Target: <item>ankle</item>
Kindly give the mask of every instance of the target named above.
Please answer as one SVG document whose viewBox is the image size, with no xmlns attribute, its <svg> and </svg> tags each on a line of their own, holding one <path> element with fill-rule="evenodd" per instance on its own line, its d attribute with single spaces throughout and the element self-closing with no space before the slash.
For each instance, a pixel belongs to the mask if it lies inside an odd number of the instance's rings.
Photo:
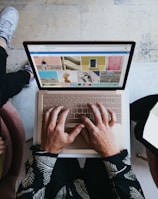
<svg viewBox="0 0 158 199">
<path fill-rule="evenodd" d="M 27 72 L 29 73 L 30 77 L 31 80 L 34 76 L 32 72 L 28 71 Z"/>
</svg>

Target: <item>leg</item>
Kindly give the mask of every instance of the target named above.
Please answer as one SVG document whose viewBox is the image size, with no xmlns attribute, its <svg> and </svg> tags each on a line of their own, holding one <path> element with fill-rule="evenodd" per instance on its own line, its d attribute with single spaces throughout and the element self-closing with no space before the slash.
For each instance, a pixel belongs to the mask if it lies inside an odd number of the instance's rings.
<svg viewBox="0 0 158 199">
<path fill-rule="evenodd" d="M 56 161 L 55 167 L 53 172 L 54 180 L 56 177 L 56 180 L 62 182 L 64 184 L 69 183 L 67 182 L 71 182 L 80 177 L 81 173 L 81 170 L 77 159 L 75 158 L 58 158 L 57 163 Z"/>
<path fill-rule="evenodd" d="M 0 80 L 6 73 L 6 64 L 8 55 L 7 54 L 6 50 L 2 47 L 1 42 L 2 41 L 4 40 L 0 39 Z"/>
<path fill-rule="evenodd" d="M 91 198 L 96 199 L 104 199 L 108 197 L 108 198 L 113 199 L 112 188 L 111 190 L 110 182 L 109 178 L 106 172 L 106 170 L 101 158 L 87 158 L 83 172 L 83 177 L 87 188 Z"/>
<path fill-rule="evenodd" d="M 1 76 L 5 75 L 6 71 L 6 60 L 8 55 L 7 54 L 5 50 L 6 50 L 7 45 L 9 45 L 12 37 L 16 29 L 18 22 L 19 17 L 18 12 L 14 7 L 7 7 L 1 11 L 0 14 L 0 65 L 1 63 L 0 70 L 0 74 Z"/>
<path fill-rule="evenodd" d="M 10 98 L 12 97 L 21 91 L 24 86 L 29 83 L 30 78 L 34 76 L 33 75 L 29 70 L 25 71 L 19 71 L 15 73 L 6 74 L 6 60 L 8 55 L 7 54 L 5 50 L 7 46 L 8 45 L 9 45 L 14 32 L 15 32 L 18 22 L 19 17 L 18 12 L 14 7 L 7 7 L 1 11 L 0 14 L 0 107 Z"/>
<path fill-rule="evenodd" d="M 130 119 L 136 121 L 142 121 L 140 120 L 146 121 L 146 120 L 148 116 L 149 112 L 156 103 L 157 101 L 158 103 L 158 95 L 149 95 L 151 96 L 147 96 L 138 100 L 134 102 L 130 105 Z"/>
<path fill-rule="evenodd" d="M 4 39 L 0 38 L 0 107 L 8 100 L 1 99 L 5 97 L 4 96 L 3 90 L 2 92 L 4 85 L 3 87 L 4 82 L 3 84 L 3 78 L 5 77 L 6 73 L 6 66 L 7 56 L 8 56 L 5 49 L 2 47 L 6 45 L 6 43 Z"/>
<path fill-rule="evenodd" d="M 53 171 L 51 181 L 46 192 L 46 198 L 48 195 L 48 199 L 51 195 L 51 198 L 55 198 L 56 195 L 59 189 L 65 185 L 66 185 L 70 186 L 68 185 L 72 184 L 75 179 L 81 178 L 81 170 L 77 159 L 73 158 L 58 158 L 57 163 L 56 161 L 55 167 Z"/>
<path fill-rule="evenodd" d="M 25 85 L 29 83 L 30 75 L 27 71 L 24 71 L 20 70 L 20 71 L 12 73 L 10 73 L 6 74 L 2 79 L 1 77 L 1 95 L 0 106 L 1 106 L 8 101 L 8 99 L 14 96 L 20 92 L 23 88 Z"/>
<path fill-rule="evenodd" d="M 18 13 L 16 9 L 12 7 L 7 7 L 0 12 L 0 107 L 6 102 L 9 97 L 7 94 L 6 90 L 8 86 L 7 85 L 5 86 L 6 77 L 5 79 L 6 73 L 6 60 L 8 55 L 7 54 L 5 50 L 7 46 L 8 45 L 9 45 L 13 34 L 16 29 L 18 22 Z"/>
</svg>

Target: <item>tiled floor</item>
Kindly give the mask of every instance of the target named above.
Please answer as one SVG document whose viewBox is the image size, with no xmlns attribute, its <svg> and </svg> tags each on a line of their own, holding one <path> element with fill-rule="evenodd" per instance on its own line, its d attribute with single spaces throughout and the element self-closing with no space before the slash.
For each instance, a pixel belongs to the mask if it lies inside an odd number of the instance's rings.
<svg viewBox="0 0 158 199">
<path fill-rule="evenodd" d="M 54 13 L 52 13 L 52 7 L 46 4 L 46 1 L 40 1 L 40 4 L 37 0 L 27 2 L 18 0 L 15 4 L 15 7 L 19 10 L 20 18 L 19 25 L 16 32 L 15 36 L 12 42 L 12 48 L 7 50 L 9 54 L 8 63 L 8 71 L 14 71 L 22 67 L 22 66 L 27 60 L 26 56 L 24 52 L 22 44 L 23 40 L 35 40 L 42 39 L 46 32 L 47 34 L 47 39 L 52 38 L 52 34 L 55 33 L 53 39 L 63 39 L 63 35 L 62 30 L 67 27 L 60 21 L 61 9 L 53 8 Z M 157 93 L 158 75 L 157 64 L 152 65 L 148 64 L 138 63 L 140 64 L 133 64 L 132 67 L 127 85 L 130 91 L 130 102 L 143 96 L 153 93 Z M 34 130 L 35 107 L 36 91 L 36 83 L 34 82 L 29 88 L 25 88 L 16 96 L 11 100 L 19 112 L 22 118 L 24 125 L 26 133 L 26 139 L 31 138 Z M 140 143 L 136 141 L 133 135 L 133 129 L 131 129 L 131 159 L 134 170 L 141 184 L 147 199 L 151 199 L 151 192 L 152 194 L 152 199 L 157 199 L 158 193 L 157 189 L 154 184 L 151 177 L 148 166 L 147 162 L 138 158 L 137 158 L 136 154 L 139 153 L 145 154 L 145 150 Z M 12 3 L 13 1 L 1 1 L 0 5 L 0 9 L 4 7 L 4 5 L 9 5 L 10 2 Z M 28 148 L 31 143 L 28 143 L 26 147 L 26 157 L 28 154 Z M 53 16 L 58 22 L 57 24 L 51 22 Z M 64 38 L 69 39 L 72 37 L 67 33 Z M 74 31 L 77 36 L 76 30 L 70 28 L 70 34 Z M 42 12 L 44 8 L 46 10 L 44 18 Z M 56 27 L 60 34 L 53 30 Z M 47 24 L 52 24 L 53 29 Z M 73 5 L 71 5 L 71 13 L 73 9 Z M 67 17 L 68 8 L 65 13 Z M 75 13 L 75 7 L 73 12 Z M 64 14 L 62 11 L 62 17 Z M 74 38 L 78 40 L 78 37 Z"/>
</svg>

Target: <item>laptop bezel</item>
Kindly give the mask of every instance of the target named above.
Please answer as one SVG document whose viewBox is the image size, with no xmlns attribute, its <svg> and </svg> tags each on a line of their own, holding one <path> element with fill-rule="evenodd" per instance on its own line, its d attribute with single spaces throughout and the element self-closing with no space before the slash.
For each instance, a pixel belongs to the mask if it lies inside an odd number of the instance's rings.
<svg viewBox="0 0 158 199">
<path fill-rule="evenodd" d="M 39 90 L 121 90 L 125 89 L 126 84 L 128 75 L 132 60 L 134 52 L 135 46 L 135 41 L 24 41 L 23 44 L 24 48 L 28 58 L 29 64 L 31 65 Z M 74 45 L 95 45 L 100 44 L 98 45 L 113 44 L 119 45 L 122 44 L 127 44 L 131 45 L 131 49 L 130 53 L 126 70 L 123 83 L 121 87 L 41 87 L 39 80 L 37 76 L 36 71 L 33 64 L 32 59 L 29 52 L 28 45 L 69 45 L 67 44 Z"/>
</svg>

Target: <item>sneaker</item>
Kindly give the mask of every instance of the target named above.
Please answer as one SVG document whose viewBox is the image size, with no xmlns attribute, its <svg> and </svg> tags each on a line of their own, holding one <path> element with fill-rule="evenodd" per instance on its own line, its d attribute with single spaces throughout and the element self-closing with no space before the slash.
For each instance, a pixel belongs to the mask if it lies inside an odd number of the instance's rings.
<svg viewBox="0 0 158 199">
<path fill-rule="evenodd" d="M 19 17 L 18 11 L 13 7 L 7 7 L 3 9 L 0 13 L 0 37 L 4 38 L 6 41 L 7 45 L 9 45 L 11 41 L 12 36 L 16 29 L 18 23 Z"/>
</svg>

